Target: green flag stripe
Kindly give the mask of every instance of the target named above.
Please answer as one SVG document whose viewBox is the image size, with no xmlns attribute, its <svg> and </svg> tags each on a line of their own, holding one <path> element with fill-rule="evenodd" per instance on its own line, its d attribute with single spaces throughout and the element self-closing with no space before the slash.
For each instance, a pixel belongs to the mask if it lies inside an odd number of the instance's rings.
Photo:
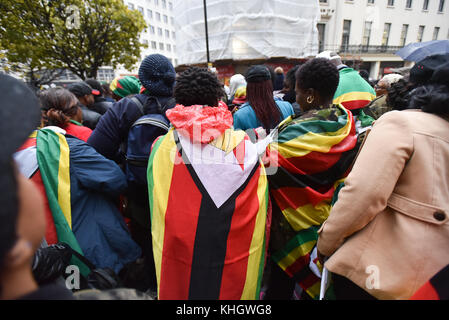
<svg viewBox="0 0 449 320">
<path fill-rule="evenodd" d="M 153 171 L 152 173 L 153 167 L 153 163 L 154 157 L 157 151 L 163 140 L 166 136 L 159 138 L 154 145 L 152 150 L 150 156 L 148 164 L 147 173 L 148 189 L 149 197 L 150 217 L 150 221 L 152 221 L 153 205 L 153 192 L 154 186 Z"/>
<path fill-rule="evenodd" d="M 272 255 L 274 261 L 279 262 L 288 255 L 291 251 L 300 246 L 308 242 L 312 241 L 316 241 L 318 237 L 317 233 L 319 226 L 312 226 L 311 228 L 301 231 L 295 235 L 295 237 L 290 240 L 283 249 L 278 251 Z"/>
<path fill-rule="evenodd" d="M 70 228 L 58 202 L 58 176 L 60 153 L 59 137 L 54 131 L 44 129 L 38 131 L 36 143 L 38 164 L 41 174 L 47 197 L 50 209 L 51 210 L 59 242 L 65 242 L 73 249 L 83 255 L 83 253 L 77 241 L 73 232 Z M 71 263 L 78 266 L 82 275 L 86 276 L 90 273 L 90 269 L 75 258 L 72 258 Z"/>
</svg>

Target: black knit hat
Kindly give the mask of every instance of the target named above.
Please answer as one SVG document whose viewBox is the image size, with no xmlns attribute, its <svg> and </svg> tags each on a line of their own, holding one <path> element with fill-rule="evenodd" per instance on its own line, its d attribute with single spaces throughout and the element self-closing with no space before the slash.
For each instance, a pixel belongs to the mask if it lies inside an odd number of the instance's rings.
<svg viewBox="0 0 449 320">
<path fill-rule="evenodd" d="M 432 77 L 435 70 L 445 63 L 449 62 L 449 54 L 444 54 L 440 55 L 433 55 L 426 58 L 416 63 L 410 71 L 410 82 L 416 85 L 423 85 L 428 83 Z"/>
<path fill-rule="evenodd" d="M 172 96 L 176 77 L 176 72 L 171 62 L 165 56 L 158 54 L 153 54 L 146 57 L 141 63 L 138 74 L 140 82 L 147 91 L 147 94 L 154 96 Z"/>
<path fill-rule="evenodd" d="M 268 80 L 271 80 L 271 75 L 269 70 L 266 66 L 262 65 L 256 65 L 249 68 L 245 77 L 247 82 L 260 82 Z"/>
<path fill-rule="evenodd" d="M 0 110 L 0 119 L 2 122 L 0 126 L 0 145 L 2 149 L 0 153 L 0 202 L 2 205 L 0 212 L 0 269 L 2 266 L 5 255 L 12 247 L 16 240 L 16 226 L 18 210 L 17 183 L 13 166 L 12 165 L 12 155 L 24 142 L 30 133 L 39 126 L 40 114 L 38 100 L 34 93 L 21 81 L 7 75 L 0 74 L 0 95 L 1 99 Z"/>
</svg>

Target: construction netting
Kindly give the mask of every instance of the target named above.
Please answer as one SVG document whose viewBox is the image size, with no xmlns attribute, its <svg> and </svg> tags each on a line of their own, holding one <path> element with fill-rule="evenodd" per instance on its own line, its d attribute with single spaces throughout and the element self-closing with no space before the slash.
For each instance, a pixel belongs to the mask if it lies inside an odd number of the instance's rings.
<svg viewBox="0 0 449 320">
<path fill-rule="evenodd" d="M 319 4 L 318 0 L 207 0 L 208 33 L 210 57 L 211 61 L 231 59 L 236 60 L 267 59 L 272 57 L 303 58 L 316 55 L 318 48 L 318 32 L 316 26 L 320 16 Z M 202 63 L 207 61 L 205 24 L 203 0 L 177 0 L 174 5 L 176 30 L 177 53 L 179 64 L 187 64 Z"/>
</svg>

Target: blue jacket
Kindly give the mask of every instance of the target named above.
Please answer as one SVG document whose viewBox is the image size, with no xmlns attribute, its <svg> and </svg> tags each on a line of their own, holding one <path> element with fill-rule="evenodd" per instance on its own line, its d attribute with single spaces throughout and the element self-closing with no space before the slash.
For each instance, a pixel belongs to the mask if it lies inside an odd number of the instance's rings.
<svg viewBox="0 0 449 320">
<path fill-rule="evenodd" d="M 238 110 L 234 114 L 234 127 L 236 130 L 239 129 L 246 131 L 246 130 L 261 127 L 262 125 L 257 117 L 255 112 L 248 102 L 247 102 Z M 274 100 L 281 112 L 282 117 L 276 125 L 289 116 L 294 115 L 294 111 L 292 106 L 289 102 L 277 100 Z"/>
<path fill-rule="evenodd" d="M 126 141 L 128 136 L 128 133 L 133 123 L 142 116 L 142 115 L 137 105 L 129 98 L 124 98 L 117 102 L 102 116 L 87 142 L 106 158 L 116 160 L 116 162 L 121 162 L 118 156 L 120 144 Z M 149 97 L 143 94 L 136 95 L 136 96 L 144 107 Z M 171 97 L 158 97 L 160 103 L 163 107 Z M 148 110 L 148 113 L 156 111 L 153 110 Z"/>
<path fill-rule="evenodd" d="M 105 158 L 83 141 L 67 135 L 67 141 L 70 151 L 70 164 L 72 219 L 72 229 L 85 256 L 99 268 L 109 267 L 118 273 L 124 265 L 139 258 L 141 254 L 141 249 L 132 239 L 130 234 L 114 200 L 114 199 L 127 188 L 126 178 L 119 166 L 112 161 Z"/>
</svg>

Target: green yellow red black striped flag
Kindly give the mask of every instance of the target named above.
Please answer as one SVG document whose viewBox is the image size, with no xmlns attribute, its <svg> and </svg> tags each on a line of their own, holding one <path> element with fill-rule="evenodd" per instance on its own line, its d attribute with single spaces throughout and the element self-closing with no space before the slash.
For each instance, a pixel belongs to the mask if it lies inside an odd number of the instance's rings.
<svg viewBox="0 0 449 320">
<path fill-rule="evenodd" d="M 36 140 L 36 155 L 39 168 L 50 208 L 56 229 L 58 242 L 63 242 L 69 244 L 71 248 L 81 254 L 83 253 L 78 243 L 72 230 L 72 225 L 70 189 L 70 151 L 65 136 L 50 129 L 42 129 L 37 131 Z M 87 275 L 91 272 L 86 266 L 75 257 L 73 257 L 71 263 L 78 266 L 83 275 Z"/>
<path fill-rule="evenodd" d="M 210 300 L 227 299 L 233 300 L 244 299 L 258 299 L 265 260 L 266 242 L 266 228 L 268 197 L 268 185 L 264 167 L 261 163 L 254 146 L 243 131 L 226 130 L 224 134 L 210 143 L 193 143 L 172 128 L 167 134 L 156 141 L 150 156 L 148 168 L 148 180 L 154 257 L 157 277 L 159 299 L 206 299 Z"/>
<path fill-rule="evenodd" d="M 376 94 L 374 90 L 369 83 L 362 78 L 357 71 L 351 68 L 345 68 L 339 71 L 340 79 L 338 87 L 334 96 L 333 104 L 340 104 L 350 110 L 359 109 L 365 107 L 370 102 L 376 98 Z"/>
<path fill-rule="evenodd" d="M 333 197 L 336 189 L 340 183 L 347 175 L 356 153 L 356 147 L 357 138 L 352 113 L 339 104 L 327 109 L 313 110 L 298 118 L 289 118 L 279 125 L 279 137 L 270 147 L 270 157 L 277 157 L 278 169 L 274 175 L 269 176 L 271 194 L 273 201 L 272 233 L 270 246 L 273 260 L 291 277 L 295 279 L 310 296 L 318 298 L 320 290 L 319 272 L 311 272 L 317 267 L 313 265 L 313 251 L 318 238 L 317 232 L 320 226 L 329 216 Z"/>
</svg>

